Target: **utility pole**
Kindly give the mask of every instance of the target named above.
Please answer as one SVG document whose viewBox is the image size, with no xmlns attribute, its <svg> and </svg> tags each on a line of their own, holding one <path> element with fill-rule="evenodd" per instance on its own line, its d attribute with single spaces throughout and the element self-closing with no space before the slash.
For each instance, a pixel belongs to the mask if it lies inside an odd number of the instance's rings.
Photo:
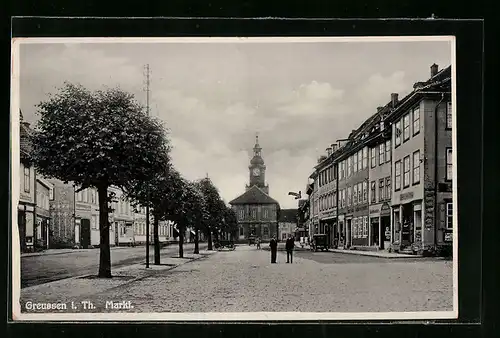
<svg viewBox="0 0 500 338">
<path fill-rule="evenodd" d="M 149 260 L 150 256 L 149 252 L 150 246 L 150 223 L 149 200 L 149 182 L 146 187 L 147 191 L 146 212 L 146 268 L 149 268 Z M 149 115 L 149 107 L 150 77 L 150 73 L 149 64 L 147 64 L 145 69 L 146 73 L 146 110 L 148 117 Z"/>
</svg>

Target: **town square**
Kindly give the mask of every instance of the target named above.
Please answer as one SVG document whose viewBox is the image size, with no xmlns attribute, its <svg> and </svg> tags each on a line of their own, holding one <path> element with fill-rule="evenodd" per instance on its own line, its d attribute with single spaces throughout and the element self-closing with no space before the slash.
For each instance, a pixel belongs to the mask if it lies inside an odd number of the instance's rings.
<svg viewBox="0 0 500 338">
<path fill-rule="evenodd" d="M 356 313 L 451 312 L 456 311 L 456 217 L 454 207 L 454 129 L 451 41 L 427 40 L 357 41 L 348 42 L 298 40 L 278 43 L 231 40 L 208 43 L 136 43 L 32 43 L 28 41 L 18 44 L 20 105 L 15 115 L 19 150 L 14 157 L 17 218 L 11 229 L 18 261 L 19 309 L 21 313 L 202 313 L 253 312 Z"/>
</svg>

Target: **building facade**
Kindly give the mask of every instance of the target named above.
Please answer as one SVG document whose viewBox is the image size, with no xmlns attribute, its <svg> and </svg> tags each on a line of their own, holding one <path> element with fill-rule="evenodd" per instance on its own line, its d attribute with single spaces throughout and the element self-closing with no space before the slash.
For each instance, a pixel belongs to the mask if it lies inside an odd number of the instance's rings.
<svg viewBox="0 0 500 338">
<path fill-rule="evenodd" d="M 452 143 L 451 66 L 439 72 L 436 64 L 431 69 L 431 79 L 422 83 L 416 83 L 412 92 L 400 102 L 388 118 L 392 124 L 393 176 L 393 192 L 391 200 L 392 214 L 392 248 L 397 251 L 425 252 L 451 248 L 453 227 L 452 175 L 453 177 Z"/>
<path fill-rule="evenodd" d="M 318 164 L 315 168 L 318 174 L 317 178 L 318 186 L 318 209 L 319 234 L 325 234 L 330 247 L 338 247 L 337 207 L 337 175 L 338 171 L 337 164 L 332 156 L 333 152 L 337 150 L 337 144 L 332 144 L 331 147 L 327 148 L 327 157 Z"/>
<path fill-rule="evenodd" d="M 35 243 L 35 247 L 42 249 L 49 249 L 50 240 L 50 236 L 49 231 L 51 222 L 50 207 L 50 199 L 53 191 L 53 187 L 51 183 L 47 180 L 37 176 L 36 181 L 36 224 L 34 233 Z"/>
<path fill-rule="evenodd" d="M 250 237 L 259 237 L 264 240 L 268 240 L 273 236 L 278 237 L 278 225 L 279 203 L 268 195 L 269 191 L 269 187 L 266 183 L 265 178 L 265 165 L 261 153 L 261 148 L 258 141 L 258 137 L 256 137 L 256 142 L 253 151 L 253 157 L 250 162 L 249 169 L 250 179 L 244 193 L 231 201 L 229 203 L 237 216 L 239 229 L 238 240 L 246 240 Z"/>
<path fill-rule="evenodd" d="M 295 232 L 297 228 L 297 219 L 298 209 L 280 209 L 279 225 L 278 238 L 282 241 L 286 240 L 290 236 L 295 237 Z"/>
</svg>

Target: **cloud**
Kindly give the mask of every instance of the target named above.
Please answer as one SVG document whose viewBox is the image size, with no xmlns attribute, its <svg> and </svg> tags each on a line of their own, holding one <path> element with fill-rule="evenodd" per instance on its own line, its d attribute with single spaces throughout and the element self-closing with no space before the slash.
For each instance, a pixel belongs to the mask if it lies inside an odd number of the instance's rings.
<svg viewBox="0 0 500 338">
<path fill-rule="evenodd" d="M 147 62 L 151 68 L 151 114 L 160 118 L 168 129 L 173 147 L 172 160 L 177 169 L 188 179 L 199 179 L 208 174 L 217 186 L 226 202 L 244 192 L 249 176 L 248 167 L 257 131 L 267 167 L 266 177 L 272 197 L 278 200 L 283 208 L 296 207 L 297 201 L 287 195 L 288 191 L 303 190 L 318 156 L 324 153 L 327 146 L 338 139 L 347 137 L 351 131 L 376 111 L 376 107 L 389 102 L 391 92 L 398 92 L 401 98 L 412 89 L 413 82 L 428 79 L 430 64 L 439 61 L 442 69 L 451 57 L 448 43 L 419 44 L 379 43 L 365 43 L 345 44 L 340 43 L 220 44 L 123 44 L 37 44 L 21 46 L 21 108 L 26 119 L 32 123 L 36 118 L 34 105 L 43 100 L 65 81 L 81 83 L 91 89 L 118 86 L 134 94 L 141 103 L 146 102 L 144 66 Z"/>
</svg>

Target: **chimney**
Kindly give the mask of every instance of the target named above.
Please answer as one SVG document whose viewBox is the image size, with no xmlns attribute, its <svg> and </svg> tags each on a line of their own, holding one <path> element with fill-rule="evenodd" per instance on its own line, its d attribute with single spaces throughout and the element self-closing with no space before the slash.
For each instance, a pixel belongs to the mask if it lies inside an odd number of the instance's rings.
<svg viewBox="0 0 500 338">
<path fill-rule="evenodd" d="M 431 72 L 431 77 L 433 77 L 438 73 L 439 67 L 438 65 L 434 63 L 430 68 Z"/>
<path fill-rule="evenodd" d="M 338 148 L 338 144 L 335 143 L 331 144 L 332 152 L 332 153 L 336 151 Z"/>
<path fill-rule="evenodd" d="M 398 102 L 398 93 L 391 93 L 391 101 L 393 109 L 397 104 Z"/>
<path fill-rule="evenodd" d="M 332 153 L 332 149 L 333 148 L 329 147 L 327 149 L 326 147 L 327 156 L 330 156 Z"/>
</svg>

